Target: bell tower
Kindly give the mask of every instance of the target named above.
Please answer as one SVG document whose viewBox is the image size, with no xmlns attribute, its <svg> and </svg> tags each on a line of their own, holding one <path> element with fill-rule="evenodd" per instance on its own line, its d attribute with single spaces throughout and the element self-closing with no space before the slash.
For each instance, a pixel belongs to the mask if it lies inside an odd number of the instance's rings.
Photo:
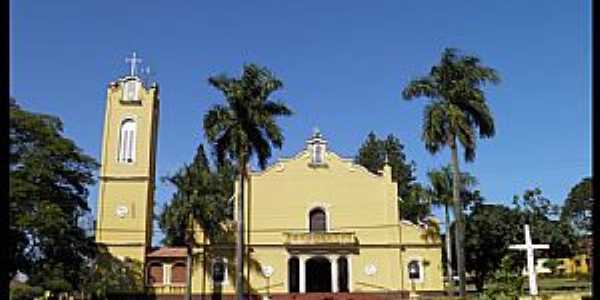
<svg viewBox="0 0 600 300">
<path fill-rule="evenodd" d="M 128 257 L 144 263 L 147 248 L 151 246 L 155 180 L 155 164 L 159 109 L 159 92 L 157 83 L 147 86 L 136 73 L 136 64 L 142 61 L 134 54 L 126 60 L 131 63 L 131 73 L 108 85 L 103 132 L 101 167 L 100 171 L 96 233 L 96 242 L 106 245 L 111 254 L 121 259 Z"/>
</svg>

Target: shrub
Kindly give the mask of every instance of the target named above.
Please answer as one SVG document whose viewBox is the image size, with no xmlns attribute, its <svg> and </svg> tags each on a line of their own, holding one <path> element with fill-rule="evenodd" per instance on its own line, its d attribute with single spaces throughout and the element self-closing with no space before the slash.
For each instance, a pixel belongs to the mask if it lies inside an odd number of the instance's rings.
<svg viewBox="0 0 600 300">
<path fill-rule="evenodd" d="M 27 284 L 23 283 L 19 283 L 10 285 L 9 300 L 31 300 L 35 298 L 43 295 L 43 289 L 40 287 L 33 287 Z"/>
<path fill-rule="evenodd" d="M 557 268 L 561 265 L 562 265 L 562 261 L 561 261 L 557 259 L 549 259 L 543 263 L 543 266 L 551 270 L 552 274 L 554 275 L 556 272 Z"/>
<path fill-rule="evenodd" d="M 508 257 L 504 257 L 501 262 L 500 269 L 496 271 L 488 282 L 488 287 L 484 292 L 481 298 L 483 300 L 493 299 L 500 300 L 509 300 L 518 299 L 519 295 L 522 294 L 524 283 L 524 277 L 520 276 L 513 263 Z"/>
</svg>

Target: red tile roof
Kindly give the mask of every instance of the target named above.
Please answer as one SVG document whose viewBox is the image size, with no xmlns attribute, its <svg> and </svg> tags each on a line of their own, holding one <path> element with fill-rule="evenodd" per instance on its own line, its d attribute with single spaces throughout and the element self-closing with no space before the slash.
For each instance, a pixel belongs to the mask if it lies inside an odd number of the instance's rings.
<svg viewBox="0 0 600 300">
<path fill-rule="evenodd" d="M 186 248 L 184 247 L 160 247 L 162 248 L 153 249 L 145 256 L 147 257 L 186 257 L 187 253 Z"/>
</svg>

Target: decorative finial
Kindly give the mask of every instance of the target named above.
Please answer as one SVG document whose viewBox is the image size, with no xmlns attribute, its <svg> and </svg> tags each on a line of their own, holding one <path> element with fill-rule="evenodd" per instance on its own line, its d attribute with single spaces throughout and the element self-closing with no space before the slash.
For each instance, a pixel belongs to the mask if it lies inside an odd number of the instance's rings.
<svg viewBox="0 0 600 300">
<path fill-rule="evenodd" d="M 389 158 L 387 153 L 385 154 L 384 163 L 385 165 L 389 165 Z"/>
<path fill-rule="evenodd" d="M 315 126 L 313 129 L 313 137 L 321 137 L 321 134 L 319 128 Z"/>
<path fill-rule="evenodd" d="M 136 53 L 134 50 L 131 58 L 126 58 L 126 62 L 130 64 L 130 76 L 135 76 L 136 65 L 142 61 L 140 58 L 137 58 Z"/>
<path fill-rule="evenodd" d="M 155 82 L 153 82 L 153 76 L 156 74 L 151 70 L 150 66 L 146 66 L 141 69 L 142 80 L 145 84 L 146 85 L 150 85 L 151 81 L 152 82 L 152 86 Z"/>
</svg>

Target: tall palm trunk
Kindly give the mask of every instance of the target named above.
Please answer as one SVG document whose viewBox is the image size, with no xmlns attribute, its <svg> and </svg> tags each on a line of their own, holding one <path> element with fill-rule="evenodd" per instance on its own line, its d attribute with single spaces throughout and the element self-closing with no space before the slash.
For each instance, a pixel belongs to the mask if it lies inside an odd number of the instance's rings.
<svg viewBox="0 0 600 300">
<path fill-rule="evenodd" d="M 459 297 L 465 297 L 466 293 L 466 286 L 464 246 L 464 221 L 462 203 L 460 196 L 460 183 L 461 185 L 457 148 L 456 137 L 452 136 L 450 141 L 451 155 L 453 170 L 453 194 L 455 222 L 455 244 L 457 263 L 457 271 L 459 278 Z"/>
<path fill-rule="evenodd" d="M 236 298 L 239 300 L 243 300 L 243 260 L 244 238 L 244 183 L 246 175 L 246 163 L 244 158 L 239 161 L 240 165 L 239 167 L 240 177 L 240 188 L 237 208 L 238 206 L 237 214 L 238 218 L 237 229 L 236 256 Z"/>
<path fill-rule="evenodd" d="M 447 202 L 444 204 L 445 208 L 445 212 L 446 234 L 445 238 L 446 248 L 447 268 L 448 286 L 448 290 L 449 294 L 452 294 L 454 289 L 453 274 L 452 267 L 451 242 L 450 225 L 450 221 L 448 204 Z"/>
</svg>

